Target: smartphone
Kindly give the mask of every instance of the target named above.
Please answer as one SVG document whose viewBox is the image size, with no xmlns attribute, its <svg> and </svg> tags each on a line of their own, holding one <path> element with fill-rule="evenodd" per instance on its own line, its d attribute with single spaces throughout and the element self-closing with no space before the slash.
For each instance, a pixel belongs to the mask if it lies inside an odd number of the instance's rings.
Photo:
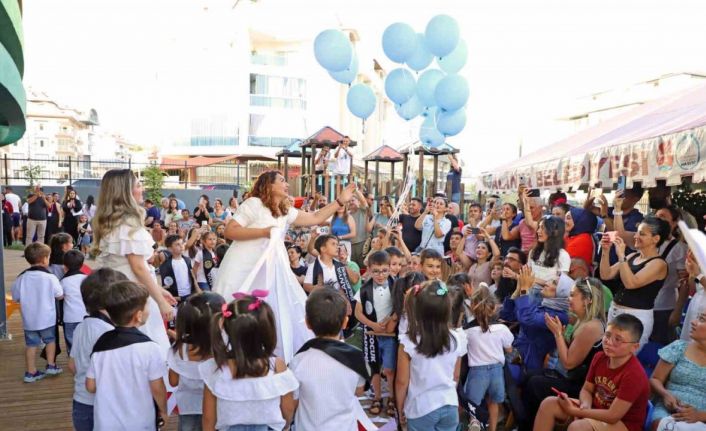
<svg viewBox="0 0 706 431">
<path fill-rule="evenodd" d="M 570 398 L 566 393 L 562 392 L 557 389 L 553 387 L 551 387 L 551 389 L 557 396 L 561 398 L 570 400 L 575 406 L 580 407 L 580 403 L 578 400 Z"/>
<path fill-rule="evenodd" d="M 538 189 L 530 189 L 528 192 L 528 197 L 540 197 L 540 190 Z"/>
<path fill-rule="evenodd" d="M 626 176 L 622 175 L 620 175 L 617 180 L 616 190 L 622 191 L 626 190 Z"/>
<path fill-rule="evenodd" d="M 318 228 L 317 231 L 320 235 L 328 234 L 329 232 L 329 227 L 327 226 L 322 226 Z"/>
<path fill-rule="evenodd" d="M 470 229 L 470 233 L 474 235 L 476 235 L 480 234 L 480 229 L 478 228 L 473 227 L 471 228 Z"/>
<path fill-rule="evenodd" d="M 205 220 L 203 221 L 202 222 L 202 227 L 204 227 L 208 226 L 208 222 Z"/>
<path fill-rule="evenodd" d="M 604 235 L 608 236 L 608 239 L 609 237 L 611 243 L 615 242 L 615 240 L 617 236 L 617 231 L 607 231 L 609 232 L 604 232 Z"/>
<path fill-rule="evenodd" d="M 521 185 L 525 185 L 527 184 L 526 180 L 526 176 L 522 175 L 520 175 L 519 178 L 519 184 Z"/>
</svg>

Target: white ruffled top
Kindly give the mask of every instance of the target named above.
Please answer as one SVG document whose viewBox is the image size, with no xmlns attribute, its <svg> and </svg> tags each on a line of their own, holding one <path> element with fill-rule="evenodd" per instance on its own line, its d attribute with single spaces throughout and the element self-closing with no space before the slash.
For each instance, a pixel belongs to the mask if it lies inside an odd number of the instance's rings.
<svg viewBox="0 0 706 431">
<path fill-rule="evenodd" d="M 281 373 L 274 373 L 274 359 L 272 360 L 269 373 L 262 377 L 234 379 L 228 367 L 219 368 L 212 358 L 199 365 L 200 374 L 205 384 L 217 399 L 217 418 L 216 429 L 223 430 L 234 425 L 266 425 L 278 431 L 282 430 L 286 424 L 280 410 L 280 397 L 298 389 L 299 384 L 291 370 L 287 369 Z"/>
<path fill-rule="evenodd" d="M 184 415 L 193 414 L 202 414 L 202 406 L 204 382 L 201 378 L 199 371 L 199 365 L 204 361 L 192 361 L 188 359 L 188 345 L 184 344 L 180 355 L 171 348 L 168 351 L 167 361 L 169 369 L 173 371 L 179 375 L 179 382 L 175 395 L 180 414 Z"/>
<path fill-rule="evenodd" d="M 131 254 L 140 255 L 149 258 L 153 253 L 153 248 L 154 240 L 145 228 L 137 228 L 122 223 L 118 228 L 113 230 L 110 234 L 102 238 L 100 244 L 100 257 L 106 256 L 111 254 L 115 255 L 124 256 Z"/>
</svg>

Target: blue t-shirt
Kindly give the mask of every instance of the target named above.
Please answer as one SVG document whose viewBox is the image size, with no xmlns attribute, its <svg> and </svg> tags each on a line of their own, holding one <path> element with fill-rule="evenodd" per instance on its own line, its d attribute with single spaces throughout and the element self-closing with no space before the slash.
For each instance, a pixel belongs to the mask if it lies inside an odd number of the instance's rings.
<svg viewBox="0 0 706 431">
<path fill-rule="evenodd" d="M 153 221 L 152 223 L 148 225 L 149 228 L 153 227 L 154 220 L 155 221 L 161 220 L 160 219 L 160 211 L 157 207 L 153 206 L 151 208 L 147 209 L 146 214 L 146 218 L 153 217 Z"/>
<path fill-rule="evenodd" d="M 460 187 L 461 181 L 461 171 L 460 169 L 457 171 L 451 168 L 447 175 L 447 182 L 451 182 L 451 193 L 454 194 L 462 192 Z"/>
</svg>

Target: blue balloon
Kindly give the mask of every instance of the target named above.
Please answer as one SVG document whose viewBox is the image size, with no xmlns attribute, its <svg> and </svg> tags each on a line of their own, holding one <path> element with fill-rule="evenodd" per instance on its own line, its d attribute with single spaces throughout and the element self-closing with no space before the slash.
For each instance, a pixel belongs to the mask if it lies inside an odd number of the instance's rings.
<svg viewBox="0 0 706 431">
<path fill-rule="evenodd" d="M 466 63 L 467 59 L 467 46 L 465 40 L 460 40 L 455 49 L 449 54 L 443 57 L 437 58 L 437 63 L 441 69 L 450 74 L 456 73 L 460 71 Z"/>
<path fill-rule="evenodd" d="M 442 111 L 438 116 L 436 120 L 436 126 L 439 132 L 441 132 L 445 137 L 457 135 L 464 129 L 466 122 L 466 114 L 463 108 L 453 112 Z"/>
<path fill-rule="evenodd" d="M 417 83 L 417 95 L 424 106 L 428 107 L 437 105 L 434 95 L 435 89 L 438 83 L 445 75 L 444 73 L 437 69 L 430 69 L 423 72 L 419 77 Z"/>
<path fill-rule="evenodd" d="M 414 77 L 411 72 L 403 68 L 398 68 L 391 71 L 385 79 L 385 91 L 389 99 L 398 105 L 402 105 L 414 96 L 416 89 L 416 82 Z"/>
<path fill-rule="evenodd" d="M 364 120 L 370 116 L 374 111 L 377 103 L 375 95 L 371 88 L 364 84 L 356 84 L 349 88 L 347 95 L 347 105 L 351 113 L 357 117 Z"/>
<path fill-rule="evenodd" d="M 338 72 L 343 71 L 348 68 L 351 63 L 353 55 L 353 50 L 348 36 L 339 30 L 329 29 L 321 32 L 316 38 L 314 42 L 314 51 L 316 59 L 320 65 L 330 72 Z"/>
<path fill-rule="evenodd" d="M 437 106 L 447 111 L 455 111 L 463 107 L 467 102 L 469 95 L 469 89 L 466 79 L 461 76 L 453 74 L 455 75 L 448 75 L 438 82 L 435 91 L 435 98 Z"/>
<path fill-rule="evenodd" d="M 408 121 L 418 116 L 424 111 L 424 107 L 417 96 L 415 95 L 406 102 L 400 106 L 396 106 L 395 109 L 399 116 Z"/>
<path fill-rule="evenodd" d="M 437 147 L 443 144 L 445 140 L 444 136 L 434 127 L 425 126 L 426 120 L 420 128 L 420 133 L 419 137 L 421 142 L 426 145 L 433 148 Z M 426 118 L 433 118 L 431 116 Z"/>
<path fill-rule="evenodd" d="M 417 33 L 417 42 L 413 54 L 406 60 L 406 64 L 413 70 L 420 71 L 426 68 L 433 60 L 433 54 L 427 49 L 426 44 L 424 40 L 424 35 L 421 33 Z"/>
<path fill-rule="evenodd" d="M 456 47 L 459 42 L 460 32 L 459 25 L 455 19 L 447 15 L 437 15 L 430 20 L 426 27 L 424 35 L 427 47 L 431 53 L 438 57 L 443 57 L 451 53 Z"/>
<path fill-rule="evenodd" d="M 437 108 L 435 107 L 426 107 L 421 114 L 422 117 L 426 119 L 430 117 L 433 119 L 437 118 L 436 117 Z"/>
<path fill-rule="evenodd" d="M 387 57 L 394 62 L 403 63 L 414 53 L 417 41 L 416 33 L 412 27 L 405 23 L 393 23 L 385 29 L 382 39 L 383 50 Z"/>
<path fill-rule="evenodd" d="M 328 72 L 331 77 L 338 82 L 344 84 L 351 84 L 355 79 L 358 73 L 359 65 L 357 56 L 354 51 L 352 58 L 351 63 L 348 68 L 342 71 L 338 72 Z"/>
</svg>

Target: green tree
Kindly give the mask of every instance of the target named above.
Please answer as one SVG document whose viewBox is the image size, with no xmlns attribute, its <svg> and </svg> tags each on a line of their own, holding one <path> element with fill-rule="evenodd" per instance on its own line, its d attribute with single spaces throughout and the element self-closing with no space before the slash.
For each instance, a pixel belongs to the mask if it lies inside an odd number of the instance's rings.
<svg viewBox="0 0 706 431">
<path fill-rule="evenodd" d="M 162 189 L 164 178 L 161 169 L 154 163 L 142 171 L 143 182 L 145 187 L 147 198 L 153 201 L 157 206 L 159 203 L 162 198 Z"/>
<path fill-rule="evenodd" d="M 29 183 L 28 186 L 28 192 L 32 192 L 37 182 L 41 177 L 41 166 L 37 165 L 34 166 L 30 165 L 25 165 L 21 167 L 21 171 L 24 177 L 26 177 Z"/>
</svg>

